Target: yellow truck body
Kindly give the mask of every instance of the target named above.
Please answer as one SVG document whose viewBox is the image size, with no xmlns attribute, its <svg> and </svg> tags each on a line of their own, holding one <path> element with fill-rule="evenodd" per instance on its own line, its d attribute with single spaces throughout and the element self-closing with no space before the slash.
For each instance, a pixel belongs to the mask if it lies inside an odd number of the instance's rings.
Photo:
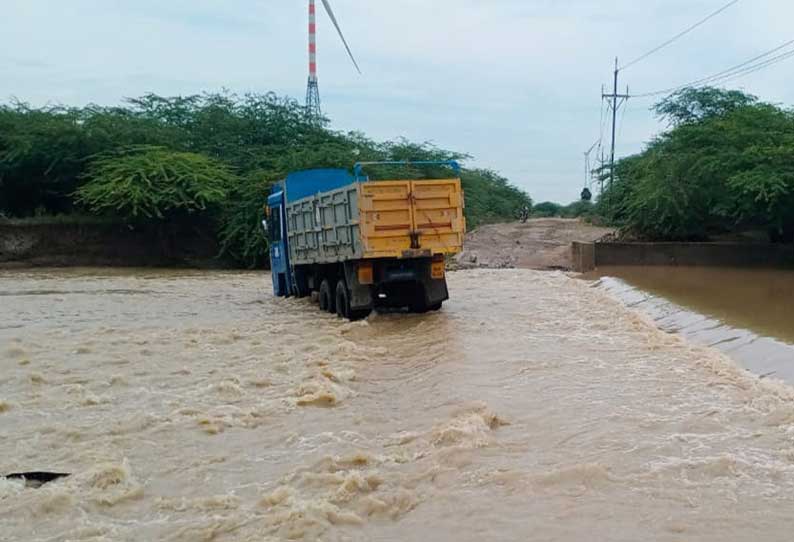
<svg viewBox="0 0 794 542">
<path fill-rule="evenodd" d="M 464 202 L 460 179 L 439 180 L 400 180 L 372 181 L 359 184 L 359 226 L 363 250 L 363 258 L 392 258 L 415 257 L 418 253 L 452 255 L 462 250 L 466 224 L 463 214 Z"/>
</svg>

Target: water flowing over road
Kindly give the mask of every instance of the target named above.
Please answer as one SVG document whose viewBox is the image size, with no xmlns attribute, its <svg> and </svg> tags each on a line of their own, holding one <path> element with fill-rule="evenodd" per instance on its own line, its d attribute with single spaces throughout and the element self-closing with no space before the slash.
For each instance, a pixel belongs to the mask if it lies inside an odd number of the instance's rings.
<svg viewBox="0 0 794 542">
<path fill-rule="evenodd" d="M 71 472 L 71 476 L 36 489 L 0 477 L 0 540 L 175 540 L 423 540 L 446 541 L 517 540 L 657 540 L 664 541 L 789 540 L 794 529 L 794 393 L 785 385 L 752 377 L 722 355 L 663 332 L 592 285 L 560 273 L 519 270 L 471 270 L 449 275 L 452 299 L 440 313 L 374 315 L 364 322 L 348 323 L 320 312 L 307 300 L 272 299 L 264 273 L 77 270 L 0 272 L 0 473 L 39 470 Z"/>
</svg>

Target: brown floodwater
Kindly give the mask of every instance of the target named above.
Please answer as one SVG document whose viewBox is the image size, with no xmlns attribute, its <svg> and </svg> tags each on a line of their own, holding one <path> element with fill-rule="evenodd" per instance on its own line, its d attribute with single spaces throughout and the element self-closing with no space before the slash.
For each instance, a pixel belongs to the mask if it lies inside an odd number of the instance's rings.
<svg viewBox="0 0 794 542">
<path fill-rule="evenodd" d="M 646 313 L 654 319 L 659 327 L 667 331 L 680 333 L 692 341 L 716 347 L 728 353 L 749 369 L 762 376 L 774 376 L 794 383 L 794 285 L 794 270 L 748 269 L 710 267 L 607 267 L 586 275 L 591 279 L 600 279 L 599 286 L 620 298 L 628 305 Z"/>
<path fill-rule="evenodd" d="M 721 353 L 659 330 L 650 318 L 629 309 L 610 292 L 561 273 L 520 270 L 474 270 L 449 274 L 452 299 L 439 313 L 425 315 L 385 314 L 352 324 L 319 312 L 308 300 L 272 299 L 265 273 L 81 270 L 0 271 L 0 473 L 41 470 L 73 473 L 37 489 L 0 477 L 0 540 L 225 541 L 323 540 L 329 541 L 640 540 L 678 541 L 789 540 L 794 526 L 794 392 L 783 383 L 754 377 Z"/>
<path fill-rule="evenodd" d="M 753 330 L 760 334 L 776 338 L 794 345 L 794 270 L 746 269 L 709 267 L 607 267 L 596 271 L 598 276 L 617 277 L 632 285 L 733 326 Z"/>
</svg>

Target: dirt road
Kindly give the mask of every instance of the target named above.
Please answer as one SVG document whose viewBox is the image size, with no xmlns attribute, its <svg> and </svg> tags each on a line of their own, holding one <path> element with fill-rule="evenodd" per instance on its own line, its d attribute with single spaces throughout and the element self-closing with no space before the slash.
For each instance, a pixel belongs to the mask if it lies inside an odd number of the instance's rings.
<svg viewBox="0 0 794 542">
<path fill-rule="evenodd" d="M 571 268 L 570 253 L 570 246 L 573 241 L 583 241 L 592 242 L 614 231 L 609 228 L 597 227 L 576 219 L 544 218 L 530 220 L 526 223 L 518 222 L 483 226 L 468 234 L 465 241 L 465 250 L 456 259 L 457 266 L 461 268 L 514 268 L 537 269 L 567 269 Z"/>
</svg>

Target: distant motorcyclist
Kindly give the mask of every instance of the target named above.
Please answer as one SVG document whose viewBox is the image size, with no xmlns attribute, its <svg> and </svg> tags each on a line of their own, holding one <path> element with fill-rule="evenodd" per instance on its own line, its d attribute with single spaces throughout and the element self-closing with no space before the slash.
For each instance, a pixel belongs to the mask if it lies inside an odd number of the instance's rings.
<svg viewBox="0 0 794 542">
<path fill-rule="evenodd" d="M 530 209 L 528 206 L 524 205 L 519 211 L 519 218 L 522 223 L 526 223 L 530 215 Z"/>
</svg>

